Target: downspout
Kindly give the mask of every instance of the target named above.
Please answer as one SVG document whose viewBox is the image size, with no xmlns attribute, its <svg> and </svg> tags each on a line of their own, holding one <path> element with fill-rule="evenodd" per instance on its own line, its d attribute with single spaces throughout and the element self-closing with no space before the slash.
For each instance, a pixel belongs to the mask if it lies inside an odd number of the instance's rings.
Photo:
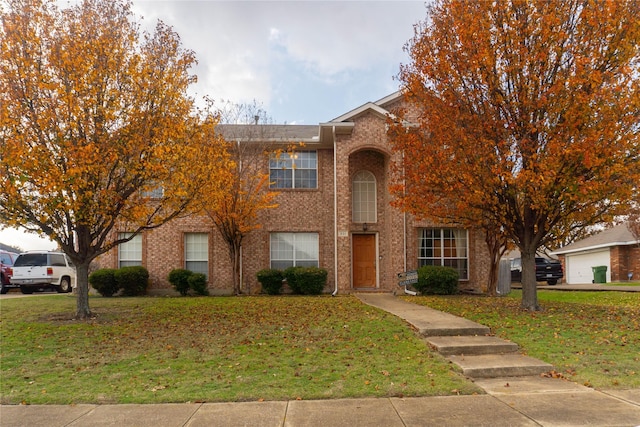
<svg viewBox="0 0 640 427">
<path fill-rule="evenodd" d="M 240 241 L 239 250 L 239 279 L 238 277 L 239 283 L 239 288 L 242 289 L 243 285 L 243 257 L 242 244 Z M 240 137 L 239 139 L 238 137 L 237 142 L 239 165 L 238 165 L 240 174 L 242 171 L 242 157 L 240 149 L 241 143 Z M 249 295 L 251 294 L 250 288 L 246 290 Z M 257 119 L 256 122 L 257 125 Z"/>
<path fill-rule="evenodd" d="M 407 256 L 408 258 L 407 251 L 407 217 L 406 210 L 403 209 L 403 245 L 404 271 L 407 272 Z M 405 186 L 406 184 L 406 180 L 404 177 L 404 151 L 402 151 L 403 181 L 403 192 L 406 196 L 406 190 Z"/>
<path fill-rule="evenodd" d="M 336 131 L 335 124 L 332 128 L 332 134 L 334 150 L 333 156 L 334 166 L 333 171 L 334 187 L 333 192 L 334 190 L 334 276 L 335 288 L 331 296 L 336 296 L 338 292 L 338 227 L 337 186 L 337 154 Z"/>
<path fill-rule="evenodd" d="M 408 256 L 407 251 L 407 215 L 406 210 L 403 210 L 403 236 L 404 270 L 406 273 L 407 269 L 407 260 Z M 404 177 L 404 151 L 402 152 L 403 166 L 403 192 L 406 192 L 406 181 Z M 408 290 L 406 284 L 404 287 L 404 292 L 409 295 L 416 296 L 418 292 Z"/>
</svg>

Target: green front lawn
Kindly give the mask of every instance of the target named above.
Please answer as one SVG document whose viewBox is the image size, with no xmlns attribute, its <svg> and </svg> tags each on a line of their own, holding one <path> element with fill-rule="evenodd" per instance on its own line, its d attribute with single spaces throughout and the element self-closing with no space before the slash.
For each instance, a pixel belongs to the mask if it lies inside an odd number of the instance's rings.
<svg viewBox="0 0 640 427">
<path fill-rule="evenodd" d="M 482 392 L 441 357 L 429 350 L 404 322 L 389 314 L 363 304 L 353 297 L 301 297 L 91 298 L 91 306 L 97 317 L 88 323 L 69 320 L 75 309 L 75 298 L 66 294 L 1 300 L 0 307 L 0 402 L 4 404 L 31 403 L 130 403 L 268 400 L 466 394 Z M 545 311 L 533 314 L 519 309 L 521 294 L 515 290 L 509 297 L 493 298 L 472 296 L 402 297 L 409 301 L 456 314 L 491 327 L 495 334 L 518 343 L 527 354 L 555 365 L 558 376 L 599 388 L 640 388 L 640 293 L 604 292 L 565 292 L 540 290 L 538 294 Z"/>
<path fill-rule="evenodd" d="M 107 298 L 91 297 L 90 304 L 97 317 L 87 322 L 69 320 L 75 310 L 75 298 L 67 294 L 2 300 L 0 308 L 0 402 L 5 404 L 78 403 L 129 403 L 267 400 L 339 398 L 374 396 L 414 396 L 482 393 L 480 389 L 467 380 L 444 359 L 430 350 L 403 321 L 387 313 L 363 304 L 354 297 L 290 297 Z"/>
</svg>

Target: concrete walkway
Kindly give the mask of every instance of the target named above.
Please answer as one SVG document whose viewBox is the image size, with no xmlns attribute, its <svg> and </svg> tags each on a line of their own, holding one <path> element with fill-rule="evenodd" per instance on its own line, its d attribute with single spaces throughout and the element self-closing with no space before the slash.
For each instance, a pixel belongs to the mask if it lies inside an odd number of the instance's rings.
<svg viewBox="0 0 640 427">
<path fill-rule="evenodd" d="M 403 319 L 413 326 L 431 347 L 447 358 L 461 369 L 464 375 L 471 378 L 493 378 L 507 376 L 536 376 L 550 371 L 554 368 L 548 363 L 518 353 L 518 347 L 515 343 L 492 336 L 488 327 L 463 318 L 398 299 L 389 294 L 357 294 L 358 298 L 365 303 L 385 310 Z"/>
<path fill-rule="evenodd" d="M 226 403 L 121 405 L 0 405 L 0 427 L 21 426 L 45 427 L 80 426 L 158 427 L 171 426 L 343 426 L 347 427 L 368 426 L 565 426 L 640 426 L 640 389 L 620 391 L 598 391 L 563 380 L 537 376 L 484 378 L 475 379 L 476 384 L 486 391 L 486 395 L 406 398 L 385 398 Z M 464 330 L 471 334 L 487 334 L 487 328 L 464 319 L 397 299 L 389 294 L 362 294 L 358 296 L 365 302 L 391 312 L 407 321 L 423 333 L 427 340 L 435 330 L 442 336 L 443 331 Z"/>
</svg>

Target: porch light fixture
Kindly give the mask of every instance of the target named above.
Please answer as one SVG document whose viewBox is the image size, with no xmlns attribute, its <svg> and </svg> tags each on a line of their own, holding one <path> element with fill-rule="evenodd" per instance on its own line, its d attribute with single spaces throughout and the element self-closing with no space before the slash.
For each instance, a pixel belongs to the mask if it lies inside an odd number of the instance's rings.
<svg viewBox="0 0 640 427">
<path fill-rule="evenodd" d="M 363 227 L 362 225 L 363 231 L 367 231 L 368 229 L 368 225 L 367 223 L 363 223 Z"/>
</svg>

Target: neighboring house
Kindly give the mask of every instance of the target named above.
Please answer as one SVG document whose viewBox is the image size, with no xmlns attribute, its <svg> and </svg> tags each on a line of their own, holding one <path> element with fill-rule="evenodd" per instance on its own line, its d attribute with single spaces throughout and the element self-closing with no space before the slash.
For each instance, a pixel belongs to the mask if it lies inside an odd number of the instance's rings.
<svg viewBox="0 0 640 427">
<path fill-rule="evenodd" d="M 272 188 L 278 191 L 277 208 L 261 211 L 258 220 L 262 227 L 249 233 L 243 242 L 241 271 L 243 292 L 255 293 L 261 290 L 255 274 L 263 268 L 285 268 L 289 266 L 317 266 L 328 270 L 328 282 L 325 292 L 347 293 L 355 291 L 399 291 L 397 274 L 427 264 L 444 265 L 456 268 L 460 275 L 460 288 L 478 290 L 486 288 L 489 266 L 489 259 L 482 232 L 417 220 L 390 205 L 392 198 L 388 190 L 402 155 L 393 152 L 386 134 L 388 116 L 403 102 L 399 91 L 376 102 L 370 102 L 331 121 L 317 125 L 239 125 L 260 127 L 275 151 L 285 149 L 293 143 L 304 142 L 303 146 L 295 151 L 293 158 L 285 153 L 280 159 L 265 159 L 264 170 L 269 171 Z M 175 220 L 157 229 L 148 231 L 98 259 L 100 268 L 142 264 L 149 270 L 151 281 L 150 293 L 171 290 L 166 276 L 173 268 L 185 268 L 207 274 L 210 293 L 229 293 L 232 289 L 231 268 L 226 246 L 206 218 L 194 216 Z M 234 135 L 238 134 L 237 125 L 221 125 L 221 132 L 225 132 L 224 126 L 234 126 Z"/>
<path fill-rule="evenodd" d="M 628 228 L 626 224 L 621 224 L 551 252 L 560 258 L 564 265 L 566 284 L 579 284 L 592 283 L 594 277 L 592 267 L 607 266 L 606 278 L 607 282 L 623 281 L 628 280 L 628 274 L 632 273 L 635 280 L 640 279 L 640 240 L 636 239 Z"/>
<path fill-rule="evenodd" d="M 18 254 L 22 252 L 21 250 L 15 247 L 1 243 L 0 244 L 0 250 L 9 252 L 16 253 Z"/>
</svg>

